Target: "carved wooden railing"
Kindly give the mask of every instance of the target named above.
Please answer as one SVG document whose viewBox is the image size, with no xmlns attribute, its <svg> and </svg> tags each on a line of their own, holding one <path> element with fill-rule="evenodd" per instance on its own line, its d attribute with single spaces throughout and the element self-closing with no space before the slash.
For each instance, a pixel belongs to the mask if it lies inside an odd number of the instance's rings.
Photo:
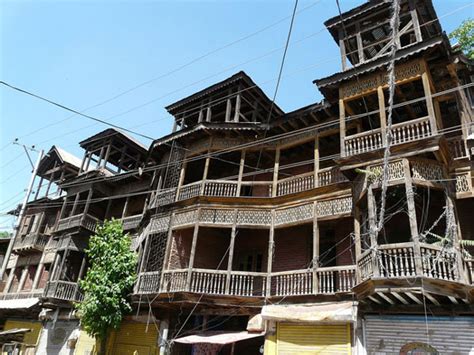
<svg viewBox="0 0 474 355">
<path fill-rule="evenodd" d="M 449 150 L 451 155 L 453 159 L 460 159 L 468 157 L 467 151 L 466 149 L 465 142 L 462 136 L 457 136 L 459 137 L 452 137 L 447 139 Z"/>
<path fill-rule="evenodd" d="M 137 284 L 136 292 L 140 294 L 155 293 L 159 290 L 160 286 L 161 275 L 161 271 L 154 271 L 148 272 L 140 273 L 138 277 Z"/>
<path fill-rule="evenodd" d="M 100 220 L 88 214 L 81 214 L 73 216 L 66 218 L 60 219 L 56 228 L 56 232 L 58 232 L 74 228 L 82 227 L 92 232 L 95 232 L 96 227 Z"/>
<path fill-rule="evenodd" d="M 199 196 L 201 191 L 202 183 L 201 181 L 197 181 L 199 182 L 194 182 L 183 186 L 180 188 L 179 193 L 177 197 L 177 201 L 185 200 L 188 199 Z"/>
<path fill-rule="evenodd" d="M 419 276 L 450 281 L 461 281 L 461 276 L 460 269 L 457 261 L 456 252 L 430 244 L 420 243 L 419 252 L 419 257 L 416 256 L 415 244 L 412 242 L 403 243 L 380 245 L 373 250 L 368 250 L 361 254 L 358 260 L 358 265 L 361 281 L 364 281 L 371 278 L 407 278 Z M 418 264 L 417 259 L 421 259 Z"/>
<path fill-rule="evenodd" d="M 392 144 L 396 145 L 414 141 L 426 138 L 432 135 L 432 132 L 428 116 L 421 118 L 392 125 Z M 381 129 L 374 129 L 369 131 L 358 133 L 344 138 L 345 156 L 355 155 L 379 149 L 384 146 Z"/>
<path fill-rule="evenodd" d="M 168 188 L 170 189 L 166 189 L 159 191 L 152 197 L 148 206 L 149 209 L 153 209 L 162 206 L 170 204 L 174 202 L 175 202 L 176 196 L 176 188 Z"/>
<path fill-rule="evenodd" d="M 231 273 L 229 294 L 237 296 L 265 296 L 266 292 L 266 285 L 267 275 L 266 273 L 250 272 L 244 272 L 232 271 Z"/>
<path fill-rule="evenodd" d="M 314 180 L 314 172 L 309 172 L 302 174 L 282 179 L 278 181 L 277 186 L 277 196 L 281 196 L 296 193 L 313 189 L 315 185 Z"/>
<path fill-rule="evenodd" d="M 332 294 L 338 292 L 350 292 L 352 288 L 356 283 L 356 268 L 353 264 L 349 266 L 328 267 L 318 268 L 317 271 L 318 287 L 317 289 L 319 294 Z"/>
<path fill-rule="evenodd" d="M 191 278 L 190 291 L 199 293 L 208 294 L 225 294 L 225 288 L 227 273 L 227 271 L 223 270 L 215 270 L 197 269 L 193 269 L 191 274 Z"/>
<path fill-rule="evenodd" d="M 237 189 L 238 183 L 237 181 L 215 180 L 206 180 L 204 188 L 204 196 L 233 197 L 237 196 Z"/>
<path fill-rule="evenodd" d="M 27 249 L 43 250 L 48 242 L 49 236 L 45 235 L 41 233 L 32 233 L 34 234 L 29 234 L 23 237 L 17 238 L 13 247 L 13 250 L 17 252 Z"/>
<path fill-rule="evenodd" d="M 272 193 L 273 183 L 266 181 L 242 181 L 241 184 L 240 197 L 271 197 Z M 248 194 L 246 190 L 250 190 Z"/>
<path fill-rule="evenodd" d="M 79 286 L 77 282 L 59 281 L 49 281 L 45 289 L 44 294 L 45 297 L 68 301 L 82 301 L 83 296 L 79 289 Z"/>
<path fill-rule="evenodd" d="M 272 293 L 276 296 L 304 295 L 313 294 L 313 269 L 305 269 L 303 270 L 290 271 L 282 272 L 278 272 L 272 273 Z"/>
<path fill-rule="evenodd" d="M 446 250 L 438 246 L 426 244 L 420 244 L 422 265 L 423 271 L 423 275 L 427 277 L 452 281 L 456 281 L 460 279 L 458 267 L 456 260 L 456 252 Z"/>
<path fill-rule="evenodd" d="M 346 177 L 343 175 L 338 167 L 328 167 L 330 168 L 320 169 L 318 173 L 318 185 L 319 187 L 326 186 L 339 183 L 342 182 L 348 181 Z"/>
<path fill-rule="evenodd" d="M 465 268 L 467 273 L 468 281 L 469 283 L 474 285 L 474 258 L 464 258 Z"/>
<path fill-rule="evenodd" d="M 139 225 L 142 218 L 142 217 L 141 213 L 140 215 L 136 215 L 125 217 L 120 220 L 122 220 L 123 230 L 127 231 L 128 230 L 136 229 Z"/>
<path fill-rule="evenodd" d="M 460 195 L 467 194 L 472 194 L 473 190 L 472 184 L 472 180 L 470 171 L 464 171 L 466 172 L 456 173 L 455 176 L 455 184 L 456 194 L 462 194 Z"/>
</svg>

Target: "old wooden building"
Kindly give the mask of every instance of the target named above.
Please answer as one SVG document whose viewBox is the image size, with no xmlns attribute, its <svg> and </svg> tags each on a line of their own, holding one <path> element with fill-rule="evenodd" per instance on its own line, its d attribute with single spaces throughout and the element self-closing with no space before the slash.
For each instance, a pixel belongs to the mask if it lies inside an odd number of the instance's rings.
<svg viewBox="0 0 474 355">
<path fill-rule="evenodd" d="M 71 303 L 83 298 L 78 282 L 87 272 L 88 262 L 83 252 L 98 223 L 111 218 L 121 219 L 139 257 L 138 278 L 130 298 L 134 311 L 109 338 L 108 353 L 171 354 L 211 353 L 234 354 L 407 354 L 419 351 L 448 354 L 474 352 L 474 250 L 465 241 L 474 240 L 472 213 L 474 209 L 473 173 L 474 143 L 472 64 L 462 53 L 451 47 L 430 0 L 401 2 L 399 31 L 395 38 L 390 28 L 391 1 L 371 0 L 324 23 L 340 49 L 341 71 L 313 81 L 325 100 L 285 113 L 243 71 L 165 107 L 174 118 L 173 132 L 152 142 L 148 149 L 121 131 L 107 129 L 79 143 L 85 152 L 82 162 L 54 146 L 41 163 L 39 186 L 48 181 L 45 197 L 37 191 L 15 237 L 0 305 L 2 313 L 10 300 L 32 318 L 43 320 L 34 345 L 39 353 L 47 353 L 50 345 L 68 354 L 67 340 L 76 339 L 75 354 L 91 351 L 94 342 L 81 331 Z M 393 104 L 390 108 L 387 64 L 395 60 Z M 64 341 L 56 345 L 47 340 L 62 328 Z M 50 182 L 60 189 L 56 197 L 50 197 Z M 4 317 L 14 323 L 15 314 L 6 312 Z M 387 147 L 391 154 L 385 164 L 383 159 Z"/>
</svg>

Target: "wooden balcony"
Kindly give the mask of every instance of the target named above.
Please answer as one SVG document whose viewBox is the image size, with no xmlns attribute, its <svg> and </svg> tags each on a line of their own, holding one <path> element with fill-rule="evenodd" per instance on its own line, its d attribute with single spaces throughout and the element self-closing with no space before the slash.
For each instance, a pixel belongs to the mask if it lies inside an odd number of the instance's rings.
<svg viewBox="0 0 474 355">
<path fill-rule="evenodd" d="M 63 218 L 59 220 L 55 231 L 56 233 L 77 228 L 83 228 L 93 233 L 95 232 L 97 224 L 99 224 L 100 220 L 88 214 L 81 214 L 73 216 L 67 218 Z"/>
<path fill-rule="evenodd" d="M 464 140 L 462 136 L 458 136 L 456 137 L 452 137 L 447 139 L 449 150 L 450 153 L 453 160 L 458 160 L 462 159 L 470 157 L 469 156 L 467 148 L 466 150 L 466 145 Z"/>
<path fill-rule="evenodd" d="M 140 214 L 141 215 L 136 215 L 125 217 L 121 219 L 123 228 L 124 231 L 128 231 L 131 230 L 136 229 L 139 225 L 143 216 Z"/>
<path fill-rule="evenodd" d="M 392 141 L 392 145 L 399 145 L 424 139 L 433 136 L 432 132 L 429 118 L 429 116 L 392 125 L 392 133 L 393 137 Z M 377 150 L 383 148 L 385 145 L 385 139 L 381 129 L 379 128 L 345 137 L 344 140 L 345 156 L 347 157 L 361 154 Z"/>
<path fill-rule="evenodd" d="M 327 295 L 350 292 L 355 283 L 355 277 L 356 273 L 354 265 L 346 266 L 319 268 L 315 270 L 311 269 L 272 273 L 231 271 L 222 270 L 192 269 L 188 284 L 188 269 L 167 270 L 163 272 L 148 272 L 140 274 L 136 289 L 135 294 L 146 294 L 186 292 L 210 295 L 248 297 L 277 297 L 311 295 Z"/>
<path fill-rule="evenodd" d="M 83 296 L 79 289 L 79 286 L 77 282 L 59 281 L 49 281 L 43 293 L 43 297 L 53 299 L 64 301 L 80 302 L 83 298 Z"/>
<path fill-rule="evenodd" d="M 16 239 L 13 247 L 13 251 L 18 254 L 25 254 L 29 252 L 36 252 L 34 251 L 42 252 L 47 244 L 50 237 L 41 233 L 34 233 L 24 236 L 20 236 Z"/>
<path fill-rule="evenodd" d="M 330 167 L 318 171 L 316 180 L 314 172 L 310 172 L 278 180 L 276 184 L 276 191 L 273 195 L 273 181 L 243 181 L 239 182 L 234 180 L 207 180 L 194 182 L 180 187 L 179 192 L 174 189 L 168 189 L 157 193 L 153 198 L 148 208 L 154 208 L 166 205 L 174 202 L 186 200 L 200 196 L 211 197 L 241 197 L 266 198 L 283 196 L 303 192 L 319 187 L 327 186 L 347 181 L 347 180 L 337 167 Z M 258 191 L 258 193 L 248 194 L 248 191 Z"/>
</svg>

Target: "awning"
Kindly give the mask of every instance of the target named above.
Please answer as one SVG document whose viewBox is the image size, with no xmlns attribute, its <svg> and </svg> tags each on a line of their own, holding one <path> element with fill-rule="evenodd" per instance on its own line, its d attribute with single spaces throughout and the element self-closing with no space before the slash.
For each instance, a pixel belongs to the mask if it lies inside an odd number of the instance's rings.
<svg viewBox="0 0 474 355">
<path fill-rule="evenodd" d="M 18 299 L 4 300 L 0 300 L 0 309 L 27 309 L 39 303 L 39 298 L 27 298 L 23 299 Z"/>
<path fill-rule="evenodd" d="M 185 344 L 215 344 L 224 345 L 234 343 L 240 341 L 262 336 L 266 334 L 263 332 L 255 333 L 251 333 L 246 331 L 236 332 L 224 332 L 210 331 L 197 334 L 175 339 L 174 342 Z"/>
<path fill-rule="evenodd" d="M 29 332 L 31 332 L 31 329 L 27 328 L 15 328 L 13 329 L 6 330 L 4 331 L 0 331 L 0 336 L 12 335 L 23 334 Z"/>
<path fill-rule="evenodd" d="M 261 316 L 265 320 L 300 322 L 319 322 L 324 323 L 347 322 L 355 322 L 357 319 L 357 303 L 349 301 L 350 302 L 339 302 L 312 304 L 272 305 L 267 305 L 262 308 Z"/>
</svg>

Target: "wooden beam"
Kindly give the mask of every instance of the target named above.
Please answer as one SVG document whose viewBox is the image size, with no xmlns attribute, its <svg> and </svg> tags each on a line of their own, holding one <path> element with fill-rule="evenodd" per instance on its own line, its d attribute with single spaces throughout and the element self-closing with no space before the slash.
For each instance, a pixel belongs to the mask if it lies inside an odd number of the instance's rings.
<svg viewBox="0 0 474 355">
<path fill-rule="evenodd" d="M 381 292 L 377 292 L 377 295 L 380 297 L 388 303 L 392 305 L 393 305 L 396 303 L 392 300 L 387 296 L 383 293 Z"/>
<path fill-rule="evenodd" d="M 383 303 L 377 299 L 373 296 L 368 296 L 369 299 L 376 303 L 381 305 Z"/>
<path fill-rule="evenodd" d="M 385 100 L 382 86 L 378 86 L 377 89 L 378 101 L 379 111 L 380 123 L 381 131 L 383 146 L 387 146 L 387 141 L 386 132 L 387 128 L 386 113 Z"/>
<path fill-rule="evenodd" d="M 241 193 L 241 191 L 242 179 L 245 165 L 245 161 L 246 151 L 244 150 L 241 151 L 241 156 L 239 166 L 238 179 L 237 188 L 237 192 L 236 196 L 239 197 Z"/>
<path fill-rule="evenodd" d="M 273 253 L 274 249 L 274 237 L 275 225 L 274 227 L 275 219 L 275 210 L 271 210 L 271 220 L 269 234 L 268 250 L 267 259 L 267 268 L 266 289 L 266 295 L 268 298 L 271 294 L 271 278 L 270 276 L 272 272 Z"/>
<path fill-rule="evenodd" d="M 226 122 L 230 122 L 230 119 L 232 107 L 231 99 L 229 98 L 228 97 L 226 104 L 225 123 Z"/>
<path fill-rule="evenodd" d="M 345 157 L 345 141 L 346 132 L 345 111 L 345 107 L 343 99 L 339 99 L 339 110 L 340 138 L 340 151 L 341 157 Z"/>
<path fill-rule="evenodd" d="M 436 298 L 432 296 L 429 292 L 423 292 L 422 295 L 432 302 L 434 304 L 437 306 L 440 306 L 440 304 L 436 299 Z"/>
<path fill-rule="evenodd" d="M 427 108 L 432 134 L 437 134 L 438 130 L 436 122 L 435 112 L 434 108 L 432 95 L 431 90 L 431 84 L 428 76 L 428 72 L 427 71 L 429 70 L 425 64 L 425 70 L 421 75 L 424 93 L 427 106 Z"/>
<path fill-rule="evenodd" d="M 401 295 L 397 292 L 393 292 L 393 291 L 390 293 L 402 303 L 406 305 L 410 303 Z"/>
<path fill-rule="evenodd" d="M 411 292 L 405 292 L 405 296 L 406 295 L 416 303 L 420 305 L 424 304 L 423 303 L 418 297 Z"/>
<path fill-rule="evenodd" d="M 317 270 L 319 266 L 320 244 L 320 234 L 318 221 L 317 216 L 317 200 L 313 204 L 313 255 L 312 259 L 313 263 L 312 267 L 313 273 L 313 281 L 312 288 L 313 294 L 318 294 L 318 285 L 319 285 L 317 277 Z"/>
<path fill-rule="evenodd" d="M 279 172 L 280 151 L 280 148 L 278 147 L 275 152 L 275 159 L 273 175 L 272 193 L 272 197 L 276 197 L 277 195 L 278 178 Z"/>
</svg>

